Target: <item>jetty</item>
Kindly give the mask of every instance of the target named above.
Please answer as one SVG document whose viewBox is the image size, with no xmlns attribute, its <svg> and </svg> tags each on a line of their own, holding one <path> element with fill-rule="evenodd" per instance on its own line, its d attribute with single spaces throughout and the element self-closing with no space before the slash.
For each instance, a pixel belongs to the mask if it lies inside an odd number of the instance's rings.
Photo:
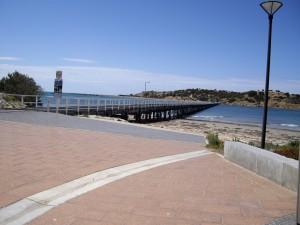
<svg viewBox="0 0 300 225">
<path fill-rule="evenodd" d="M 6 94 L 4 95 L 12 96 L 20 100 L 22 105 L 26 106 L 26 109 L 40 111 L 59 113 L 69 115 L 97 115 L 113 117 L 117 117 L 134 122 L 143 123 L 167 120 L 182 118 L 211 107 L 218 105 L 218 103 L 199 101 L 176 100 L 164 99 L 143 98 L 127 96 L 113 96 L 105 98 L 101 97 L 82 97 L 52 96 L 24 95 Z"/>
</svg>

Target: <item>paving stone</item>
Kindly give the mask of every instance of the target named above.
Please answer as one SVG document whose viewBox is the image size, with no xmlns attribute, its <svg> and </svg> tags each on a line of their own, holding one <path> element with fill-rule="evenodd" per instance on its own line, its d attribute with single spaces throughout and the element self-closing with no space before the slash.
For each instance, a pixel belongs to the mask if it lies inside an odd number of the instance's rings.
<svg viewBox="0 0 300 225">
<path fill-rule="evenodd" d="M 0 164 L 4 169 L 0 171 L 0 196 L 5 196 L 0 199 L 0 207 L 4 206 L 33 194 L 88 174 L 108 168 L 143 160 L 166 155 L 171 155 L 185 152 L 196 151 L 202 148 L 199 143 L 162 139 L 147 138 L 138 136 L 136 137 L 128 135 L 108 133 L 95 131 L 76 129 L 72 129 L 61 127 L 44 126 L 24 123 L 5 121 L 0 121 Z"/>
<path fill-rule="evenodd" d="M 292 215 L 287 215 L 280 218 L 276 219 L 270 223 L 266 225 L 297 225 L 296 220 L 296 214 L 290 214 Z"/>
<path fill-rule="evenodd" d="M 214 224 L 231 225 L 262 225 L 270 222 L 277 217 L 295 212 L 296 200 L 296 194 L 274 183 L 238 167 L 216 155 L 208 155 L 199 158 L 191 159 L 159 167 L 133 175 L 107 185 L 71 200 L 68 209 L 63 208 L 64 204 L 54 209 L 57 216 L 66 210 L 70 211 L 73 207 L 87 206 L 82 212 L 86 210 L 95 212 L 104 213 L 104 217 L 100 220 L 99 224 L 126 225 L 136 224 L 163 225 L 173 224 L 196 225 L 210 225 Z M 35 225 L 41 225 L 46 222 L 43 218 L 47 217 L 47 213 L 33 221 Z M 226 189 L 226 193 L 222 193 L 217 185 L 228 185 L 232 189 Z M 247 192 L 247 199 L 241 192 Z M 272 195 L 266 194 L 270 192 L 277 194 Z M 265 199 L 262 193 L 266 193 Z M 204 189 L 206 194 L 202 195 Z M 232 184 L 227 183 L 228 179 Z"/>
</svg>

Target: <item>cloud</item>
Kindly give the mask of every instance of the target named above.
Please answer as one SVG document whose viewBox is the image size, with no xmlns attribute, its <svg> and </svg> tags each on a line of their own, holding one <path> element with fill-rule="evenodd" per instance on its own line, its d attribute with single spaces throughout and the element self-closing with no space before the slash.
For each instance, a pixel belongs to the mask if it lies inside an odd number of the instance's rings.
<svg viewBox="0 0 300 225">
<path fill-rule="evenodd" d="M 254 90 L 260 90 L 264 88 L 264 79 L 247 79 L 240 76 L 226 75 L 226 78 L 214 78 L 213 76 L 203 75 L 196 76 L 172 74 L 155 73 L 138 70 L 106 67 L 80 66 L 29 66 L 5 64 L 0 64 L 0 78 L 10 72 L 17 71 L 28 74 L 32 77 L 42 86 L 44 90 L 53 90 L 53 84 L 56 70 L 62 70 L 64 83 L 63 92 L 70 92 L 100 94 L 124 94 L 137 93 L 143 91 L 145 81 L 151 81 L 147 86 L 149 90 L 154 90 L 159 91 L 192 88 L 198 88 L 241 91 Z M 300 80 L 294 80 L 290 82 L 285 82 L 281 80 L 272 79 L 270 85 L 270 89 L 286 91 L 294 93 L 300 93 Z"/>
<path fill-rule="evenodd" d="M 17 61 L 21 60 L 21 58 L 13 57 L 3 56 L 1 57 L 0 55 L 0 60 L 7 61 Z"/>
<path fill-rule="evenodd" d="M 63 58 L 64 61 L 72 62 L 87 63 L 94 63 L 94 61 L 92 60 L 87 59 L 75 58 Z"/>
</svg>

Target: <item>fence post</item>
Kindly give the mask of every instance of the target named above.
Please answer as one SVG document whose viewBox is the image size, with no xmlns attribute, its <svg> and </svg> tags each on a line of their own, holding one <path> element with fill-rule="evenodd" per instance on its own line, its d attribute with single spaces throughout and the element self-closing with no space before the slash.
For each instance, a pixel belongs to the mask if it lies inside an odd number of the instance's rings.
<svg viewBox="0 0 300 225">
<path fill-rule="evenodd" d="M 50 112 L 50 106 L 49 97 L 47 97 L 47 112 Z"/>
<path fill-rule="evenodd" d="M 80 99 L 78 97 L 77 102 L 77 113 L 79 117 L 80 114 Z"/>
<path fill-rule="evenodd" d="M 21 99 L 22 107 L 24 104 L 24 96 L 22 94 Z"/>
<path fill-rule="evenodd" d="M 65 101 L 65 114 L 68 115 L 68 98 L 66 98 Z"/>
<path fill-rule="evenodd" d="M 97 99 L 97 114 L 98 116 L 99 108 L 99 99 Z"/>
<path fill-rule="evenodd" d="M 90 113 L 90 99 L 88 99 L 88 116 Z"/>
<path fill-rule="evenodd" d="M 56 113 L 58 113 L 59 109 L 59 97 L 56 96 L 55 98 L 56 104 Z"/>
<path fill-rule="evenodd" d="M 36 96 L 35 99 L 35 107 L 37 110 L 38 100 L 38 96 Z"/>
<path fill-rule="evenodd" d="M 105 98 L 105 106 L 104 104 L 105 110 L 105 116 L 106 114 L 106 109 L 107 111 L 106 107 L 107 109 L 106 103 L 107 105 L 106 100 Z"/>
</svg>

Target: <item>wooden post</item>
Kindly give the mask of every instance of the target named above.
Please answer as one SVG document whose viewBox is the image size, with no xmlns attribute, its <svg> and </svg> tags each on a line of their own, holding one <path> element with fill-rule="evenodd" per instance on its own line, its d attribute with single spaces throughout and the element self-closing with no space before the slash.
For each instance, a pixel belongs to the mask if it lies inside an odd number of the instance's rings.
<svg viewBox="0 0 300 225">
<path fill-rule="evenodd" d="M 50 112 L 50 104 L 49 97 L 47 97 L 47 112 Z"/>
<path fill-rule="evenodd" d="M 68 98 L 66 98 L 65 101 L 65 114 L 68 115 Z"/>
<path fill-rule="evenodd" d="M 38 100 L 38 96 L 36 96 L 35 99 L 35 107 L 37 110 Z"/>
<path fill-rule="evenodd" d="M 80 114 L 80 99 L 77 99 L 77 113 L 79 117 Z"/>
<path fill-rule="evenodd" d="M 59 102 L 60 100 L 58 96 L 55 97 L 56 105 L 56 113 L 60 112 L 59 111 Z"/>
</svg>

